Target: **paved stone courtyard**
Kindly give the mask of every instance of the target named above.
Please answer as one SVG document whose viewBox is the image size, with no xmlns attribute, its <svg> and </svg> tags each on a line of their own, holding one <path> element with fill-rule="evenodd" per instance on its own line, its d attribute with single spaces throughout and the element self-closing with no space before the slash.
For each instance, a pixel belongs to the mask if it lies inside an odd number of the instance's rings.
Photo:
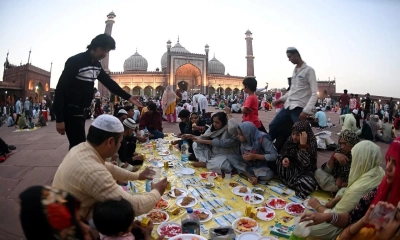
<svg viewBox="0 0 400 240">
<path fill-rule="evenodd" d="M 6 143 L 17 147 L 13 155 L 4 162 L 0 164 L 0 239 L 11 240 L 24 239 L 22 230 L 19 221 L 19 210 L 18 197 L 21 191 L 30 186 L 37 185 L 51 185 L 55 173 L 58 166 L 68 151 L 68 142 L 66 136 L 62 136 L 57 133 L 55 127 L 55 122 L 49 122 L 48 126 L 34 131 L 26 132 L 14 132 L 15 128 L 9 128 L 3 125 L 0 129 L 0 136 Z M 275 115 L 275 112 L 268 112 L 260 111 L 259 116 L 266 128 Z M 163 122 L 164 132 L 179 132 L 178 123 L 171 123 Z M 318 162 L 319 167 L 323 163 L 328 160 L 332 152 L 326 151 L 319 151 Z M 338 124 L 339 114 L 330 112 L 326 114 L 331 118 L 332 123 Z M 334 133 L 331 138 L 337 142 L 337 137 L 336 133 L 341 129 L 339 127 L 329 129 Z M 383 155 L 387 150 L 389 145 L 382 143 L 377 143 L 381 148 Z M 233 114 L 236 120 L 241 121 L 241 114 Z M 86 122 L 86 129 L 90 126 L 91 120 Z M 211 108 L 210 107 L 209 111 L 219 111 Z"/>
</svg>

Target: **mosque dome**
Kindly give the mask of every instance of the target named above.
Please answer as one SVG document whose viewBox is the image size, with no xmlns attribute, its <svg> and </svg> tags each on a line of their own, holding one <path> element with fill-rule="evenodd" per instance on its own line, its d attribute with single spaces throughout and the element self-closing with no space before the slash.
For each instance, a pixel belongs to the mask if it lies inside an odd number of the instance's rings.
<svg viewBox="0 0 400 240">
<path fill-rule="evenodd" d="M 183 47 L 179 42 L 179 38 L 178 41 L 173 47 L 172 46 L 170 50 L 171 52 L 180 53 L 191 53 Z M 162 68 L 168 67 L 167 66 L 167 52 L 165 52 L 162 57 L 161 60 L 161 64 Z"/>
<path fill-rule="evenodd" d="M 218 60 L 214 56 L 208 63 L 208 69 L 210 74 L 220 74 L 224 75 L 225 73 L 225 66 Z"/>
<path fill-rule="evenodd" d="M 134 55 L 130 56 L 129 58 L 125 60 L 124 65 L 123 64 L 124 71 L 147 71 L 148 65 L 148 64 L 147 60 L 143 57 L 136 51 Z"/>
</svg>

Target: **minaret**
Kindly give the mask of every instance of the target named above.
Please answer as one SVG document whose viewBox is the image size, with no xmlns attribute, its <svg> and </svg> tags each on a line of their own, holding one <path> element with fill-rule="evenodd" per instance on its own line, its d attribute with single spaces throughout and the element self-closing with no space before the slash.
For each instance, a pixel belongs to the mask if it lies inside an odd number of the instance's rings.
<svg viewBox="0 0 400 240">
<path fill-rule="evenodd" d="M 116 16 L 114 12 L 112 11 L 107 15 L 107 19 L 105 22 L 106 24 L 105 31 L 104 33 L 109 35 L 111 36 L 113 24 L 115 23 L 114 19 Z M 101 60 L 101 62 L 103 69 L 107 72 L 109 72 L 109 54 L 107 54 L 105 58 Z"/>
<path fill-rule="evenodd" d="M 251 30 L 247 30 L 245 34 L 246 34 L 246 39 L 245 37 L 246 43 L 247 53 L 246 57 L 247 61 L 247 77 L 255 77 L 254 72 L 254 60 L 252 42 L 253 38 L 252 37 L 252 33 L 249 31 Z"/>
<path fill-rule="evenodd" d="M 31 50 L 30 48 L 28 59 L 28 63 L 29 65 L 30 61 Z"/>
</svg>

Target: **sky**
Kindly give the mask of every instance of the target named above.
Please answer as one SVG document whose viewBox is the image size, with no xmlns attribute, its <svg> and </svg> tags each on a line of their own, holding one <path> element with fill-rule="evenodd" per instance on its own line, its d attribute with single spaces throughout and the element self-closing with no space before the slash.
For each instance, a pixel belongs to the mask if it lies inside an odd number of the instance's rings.
<svg viewBox="0 0 400 240">
<path fill-rule="evenodd" d="M 104 32 L 106 15 L 113 10 L 116 15 L 112 35 L 116 41 L 116 50 L 111 52 L 109 67 L 111 71 L 123 71 L 124 60 L 134 54 L 136 49 L 148 62 L 148 71 L 154 71 L 157 67 L 161 68 L 161 57 L 166 51 L 166 42 L 170 39 L 175 44 L 179 35 L 181 45 L 191 52 L 204 54 L 204 46 L 208 44 L 213 55 L 225 65 L 226 73 L 237 76 L 246 76 L 246 51 L 245 32 L 249 29 L 253 34 L 253 43 L 255 74 L 261 88 L 268 82 L 270 88 L 287 87 L 287 78 L 292 75 L 294 65 L 287 60 L 286 52 L 287 47 L 296 47 L 309 66 L 313 67 L 319 80 L 336 79 L 337 92 L 341 92 L 345 88 L 354 93 L 400 97 L 399 81 L 396 76 L 400 76 L 400 69 L 397 65 L 400 49 L 399 43 L 400 35 L 400 1 L 396 0 L 301 0 L 185 0 L 149 0 L 145 1 L 131 0 L 70 0 L 66 1 L 42 0 L 24 0 L 14 1 L 0 0 L 0 13 L 3 19 L 0 31 L 0 61 L 4 61 L 9 50 L 9 61 L 13 64 L 27 63 L 29 50 L 32 49 L 31 64 L 50 71 L 50 63 L 53 62 L 51 87 L 56 87 L 65 62 L 69 57 L 84 51 L 86 47 L 95 36 Z M 0 68 L 0 74 L 3 75 L 3 67 Z"/>
</svg>

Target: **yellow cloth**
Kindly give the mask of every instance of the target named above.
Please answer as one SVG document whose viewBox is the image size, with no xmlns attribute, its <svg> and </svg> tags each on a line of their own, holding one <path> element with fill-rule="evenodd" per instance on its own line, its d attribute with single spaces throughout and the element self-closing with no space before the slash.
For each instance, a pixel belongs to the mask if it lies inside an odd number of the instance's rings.
<svg viewBox="0 0 400 240">
<path fill-rule="evenodd" d="M 352 240 L 374 240 L 378 239 L 376 237 L 375 231 L 376 232 L 375 228 L 367 228 L 365 227 L 361 229 L 359 233 L 352 237 Z M 336 240 L 340 240 L 340 236 L 339 235 L 336 239 Z M 341 233 L 344 234 L 348 234 L 345 232 Z M 346 229 L 345 231 L 347 231 Z"/>
<path fill-rule="evenodd" d="M 175 112 L 176 102 L 172 102 L 167 108 L 166 107 L 165 114 L 169 115 L 167 114 L 174 114 Z"/>
<path fill-rule="evenodd" d="M 214 180 L 215 186 L 211 191 L 217 195 L 216 199 L 224 200 L 224 205 L 232 208 L 232 210 L 225 209 L 224 212 L 218 212 L 213 215 L 213 219 L 204 223 L 204 227 L 209 230 L 220 226 L 213 220 L 217 217 L 222 217 L 230 213 L 235 213 L 240 212 L 244 216 L 246 204 L 242 199 L 242 197 L 234 195 L 232 191 L 233 188 L 219 178 L 219 180 Z M 290 215 L 284 210 L 275 210 L 276 216 L 272 221 L 263 221 L 257 218 L 256 221 L 259 225 L 260 231 L 259 233 L 263 236 L 273 236 L 270 232 L 270 226 L 272 226 L 279 222 L 283 225 L 288 226 L 292 226 L 294 222 L 293 218 L 289 222 L 285 223 L 282 219 L 283 217 L 294 217 Z M 271 186 L 275 186 L 279 184 L 278 180 L 274 181 L 275 180 L 270 181 L 268 186 L 259 185 L 253 186 L 247 181 L 237 175 L 233 175 L 230 182 L 235 183 L 239 179 L 243 182 L 250 188 L 259 187 L 265 190 L 263 205 L 272 195 L 285 199 L 288 203 L 292 202 L 287 198 L 294 195 L 294 191 L 286 198 L 270 190 Z M 175 175 L 173 167 L 165 171 L 169 181 L 178 188 L 184 188 L 182 181 L 181 180 L 187 177 L 185 175 L 179 178 Z M 149 159 L 154 155 L 156 159 L 163 161 L 161 156 L 158 155 L 157 151 L 153 151 L 150 143 L 146 149 L 143 145 L 138 145 L 136 152 L 143 154 Z M 168 210 L 164 210 L 169 214 L 169 221 L 172 222 L 181 223 L 181 218 L 184 212 L 183 208 L 179 215 L 173 215 L 168 211 L 176 207 L 175 198 L 168 199 L 169 205 Z M 312 194 L 312 196 L 318 199 L 327 202 L 329 195 L 327 192 L 317 191 Z M 194 176 L 190 176 L 190 178 L 199 178 L 200 173 L 207 172 L 209 171 L 205 168 L 195 168 L 189 164 L 186 166 L 195 170 Z M 215 199 L 215 197 L 211 196 L 206 199 L 199 198 L 197 205 L 192 208 L 196 209 L 202 208 L 200 201 L 209 201 Z M 134 181 L 139 193 L 144 191 L 144 182 Z M 176 140 L 171 133 L 167 133 L 167 136 L 163 139 L 169 141 Z M 156 239 L 158 236 L 156 229 L 158 225 L 155 226 L 152 238 Z M 173 150 L 173 155 L 176 155 L 180 160 L 180 153 L 177 149 Z M 146 160 L 143 165 L 149 165 L 152 163 Z M 203 234 L 201 231 L 201 235 L 208 238 L 210 234 Z M 252 207 L 260 207 L 261 203 Z M 284 238 L 275 236 L 278 239 L 286 239 Z M 204 183 L 208 180 L 199 180 Z M 189 191 L 194 189 L 189 186 Z M 193 195 L 189 193 L 189 196 L 193 197 Z M 225 220 L 229 225 L 229 221 Z M 290 190 L 286 188 L 283 190 Z"/>
<path fill-rule="evenodd" d="M 94 205 L 99 201 L 103 201 L 109 199 L 118 199 L 122 197 L 128 200 L 132 205 L 136 215 L 140 215 L 149 212 L 160 198 L 160 194 L 156 189 L 147 194 L 133 196 L 124 191 L 116 182 L 116 180 L 121 181 L 138 180 L 139 174 L 127 171 L 104 160 L 98 153 L 87 141 L 76 146 L 69 151 L 58 168 L 54 177 L 53 183 L 52 187 L 64 190 L 70 193 L 81 201 L 80 215 L 87 220 L 91 218 Z"/>
<path fill-rule="evenodd" d="M 142 115 L 147 112 L 148 112 L 148 110 L 147 106 L 145 107 L 143 107 L 141 112 L 141 116 Z"/>
</svg>

